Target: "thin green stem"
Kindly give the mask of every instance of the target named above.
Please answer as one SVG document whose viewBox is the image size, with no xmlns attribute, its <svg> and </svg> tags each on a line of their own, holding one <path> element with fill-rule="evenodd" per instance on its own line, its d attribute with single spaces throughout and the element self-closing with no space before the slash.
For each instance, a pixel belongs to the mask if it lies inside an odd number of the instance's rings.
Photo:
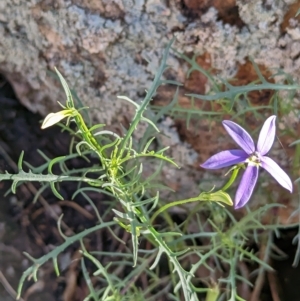
<svg viewBox="0 0 300 301">
<path fill-rule="evenodd" d="M 236 178 L 241 167 L 240 165 L 236 165 L 238 166 L 234 166 L 230 171 L 229 169 L 229 172 L 232 171 L 231 177 L 230 178 L 226 184 L 219 190 L 221 190 L 225 192 L 234 182 Z"/>
<path fill-rule="evenodd" d="M 153 215 L 150 220 L 150 224 L 154 223 L 153 222 L 159 214 L 171 207 L 172 207 L 185 204 L 187 203 L 201 201 L 207 201 L 207 199 L 206 198 L 202 198 L 200 194 L 199 196 L 192 198 L 191 198 L 184 200 L 175 201 L 167 204 L 158 209 Z"/>
<path fill-rule="evenodd" d="M 253 91 L 270 90 L 274 90 L 278 91 L 283 90 L 299 90 L 300 86 L 298 85 L 272 84 L 274 83 L 264 83 L 262 84 L 254 85 L 234 86 L 233 85 L 231 89 L 224 92 L 219 92 L 212 95 L 192 94 L 187 94 L 187 97 L 188 96 L 204 100 L 211 101 L 220 99 L 225 98 L 231 98 L 241 94 L 244 94 Z"/>
<path fill-rule="evenodd" d="M 122 140 L 120 148 L 120 156 L 118 157 L 122 157 L 123 153 L 126 148 L 128 141 L 132 135 L 138 124 L 141 120 L 143 114 L 156 91 L 160 83 L 160 79 L 162 75 L 166 68 L 165 62 L 166 62 L 169 52 L 171 45 L 172 45 L 175 38 L 173 38 L 168 44 L 164 52 L 162 60 L 163 63 L 160 66 L 156 74 L 152 84 L 145 97 L 141 104 L 137 110 L 136 115 L 131 124 L 125 136 Z"/>
</svg>

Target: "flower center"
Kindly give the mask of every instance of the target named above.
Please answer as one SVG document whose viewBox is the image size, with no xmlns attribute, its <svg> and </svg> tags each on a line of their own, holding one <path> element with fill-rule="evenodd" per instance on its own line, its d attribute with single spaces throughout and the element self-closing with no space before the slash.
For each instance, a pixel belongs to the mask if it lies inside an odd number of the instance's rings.
<svg viewBox="0 0 300 301">
<path fill-rule="evenodd" d="M 261 164 L 260 156 L 258 152 L 254 152 L 254 153 L 250 155 L 246 162 L 251 165 L 256 166 L 260 166 Z"/>
</svg>

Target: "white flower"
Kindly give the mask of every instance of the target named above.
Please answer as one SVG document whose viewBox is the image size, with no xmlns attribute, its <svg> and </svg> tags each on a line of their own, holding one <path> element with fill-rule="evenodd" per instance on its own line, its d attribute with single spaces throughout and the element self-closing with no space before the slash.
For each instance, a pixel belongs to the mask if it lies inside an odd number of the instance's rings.
<svg viewBox="0 0 300 301">
<path fill-rule="evenodd" d="M 72 116 L 72 110 L 63 110 L 56 113 L 51 113 L 47 115 L 42 124 L 41 129 L 44 129 L 53 125 L 57 123 L 63 119 L 68 116 Z"/>
</svg>

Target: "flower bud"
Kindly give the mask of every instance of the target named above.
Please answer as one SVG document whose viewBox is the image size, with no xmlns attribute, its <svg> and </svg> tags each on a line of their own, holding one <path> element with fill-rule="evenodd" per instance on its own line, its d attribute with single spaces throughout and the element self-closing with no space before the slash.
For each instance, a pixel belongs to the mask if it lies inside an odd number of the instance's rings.
<svg viewBox="0 0 300 301">
<path fill-rule="evenodd" d="M 72 115 L 72 110 L 63 110 L 56 113 L 51 113 L 47 115 L 42 124 L 41 129 L 44 129 L 53 125 L 57 123 L 66 117 Z"/>
</svg>

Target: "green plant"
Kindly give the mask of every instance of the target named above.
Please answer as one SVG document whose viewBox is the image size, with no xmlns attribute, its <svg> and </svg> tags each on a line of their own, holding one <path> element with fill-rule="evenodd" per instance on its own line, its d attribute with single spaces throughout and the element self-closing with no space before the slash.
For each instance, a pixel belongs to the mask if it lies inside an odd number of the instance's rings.
<svg viewBox="0 0 300 301">
<path fill-rule="evenodd" d="M 176 105 L 177 93 L 168 107 L 148 111 L 150 102 L 160 85 L 169 84 L 180 86 L 178 82 L 163 80 L 162 76 L 167 67 L 166 62 L 172 42 L 167 47 L 154 80 L 143 101 L 139 104 L 124 96 L 118 98 L 130 102 L 136 110 L 129 128 L 122 135 L 106 130 L 102 123 L 89 127 L 85 121 L 86 108 L 76 106 L 70 89 L 61 74 L 56 71 L 67 97 L 66 105 L 62 105 L 62 111 L 50 114 L 45 118 L 42 128 L 46 128 L 66 118 L 67 124 L 61 126 L 73 136 L 69 154 L 58 158 L 50 159 L 43 155 L 46 163 L 36 168 L 26 163 L 30 170 L 24 171 L 23 152 L 19 158 L 17 174 L 1 174 L 0 179 L 12 181 L 11 191 L 15 192 L 17 187 L 25 181 L 39 181 L 42 185 L 35 199 L 49 187 L 58 199 L 63 199 L 59 189 L 60 184 L 69 181 L 78 182 L 78 187 L 73 196 L 82 195 L 94 210 L 98 220 L 98 224 L 77 234 L 67 237 L 61 229 L 62 217 L 58 220 L 58 228 L 65 242 L 41 258 L 36 259 L 27 254 L 25 255 L 34 263 L 23 273 L 18 290 L 18 297 L 20 297 L 25 280 L 32 277 L 37 280 L 39 268 L 49 260 L 53 261 L 55 272 L 59 275 L 57 256 L 77 240 L 81 243 L 81 268 L 90 293 L 84 300 L 123 300 L 158 300 L 162 297 L 171 300 L 195 301 L 203 297 L 206 301 L 227 300 L 242 300 L 237 291 L 237 282 L 244 282 L 251 287 L 251 283 L 240 271 L 240 262 L 251 262 L 255 264 L 260 274 L 271 269 L 267 260 L 262 260 L 254 250 L 249 249 L 249 242 L 257 242 L 261 238 L 267 241 L 266 258 L 270 258 L 273 234 L 281 227 L 276 221 L 265 226 L 262 220 L 266 212 L 281 204 L 267 204 L 254 211 L 248 210 L 248 214 L 239 220 L 223 205 L 233 205 L 228 190 L 236 178 L 239 168 L 233 169 L 230 177 L 222 188 L 200 193 L 195 197 L 174 201 L 164 204 L 159 192 L 167 188 L 157 181 L 164 164 L 178 165 L 167 154 L 168 146 L 156 151 L 154 143 L 159 133 L 157 122 L 164 114 L 181 111 Z M 261 82 L 237 88 L 224 81 L 227 91 L 222 91 L 221 86 L 210 74 L 196 65 L 195 61 L 180 55 L 192 65 L 191 71 L 198 70 L 208 77 L 213 87 L 211 95 L 190 95 L 193 101 L 198 97 L 205 100 L 220 102 L 224 111 L 237 118 L 241 113 L 234 114 L 234 107 L 240 94 L 246 96 L 249 91 L 264 89 L 280 90 L 285 89 L 295 90 L 299 87 L 294 84 L 273 84 L 266 81 L 257 70 Z M 96 251 L 87 251 L 83 239 L 92 233 L 104 229 L 120 244 L 125 244 L 113 231 L 118 228 L 131 234 L 131 247 L 127 246 L 128 253 Z M 107 220 L 108 214 L 102 217 L 89 195 L 91 191 L 104 194 L 112 200 L 106 212 L 113 211 L 115 218 Z M 169 207 L 190 205 L 181 224 L 173 222 Z M 134 141 L 133 134 L 140 122 L 146 123 L 147 127 L 141 141 Z M 71 169 L 69 162 L 75 158 L 84 158 L 88 166 L 82 169 Z M 135 282 L 143 273 L 147 277 L 149 286 L 143 292 Z M 118 264 L 130 268 L 130 273 L 120 278 L 115 271 Z M 192 108 L 191 113 L 195 116 L 203 115 L 212 118 L 215 112 L 205 112 Z M 196 276 L 197 271 L 203 268 L 211 275 L 205 279 Z M 145 173 L 148 163 L 155 164 L 156 170 L 150 175 Z M 96 266 L 92 276 L 86 265 L 86 259 Z M 110 263 L 105 265 L 100 261 L 99 256 L 105 256 L 110 259 Z M 167 272 L 162 273 L 161 266 L 164 262 L 163 258 L 167 258 Z M 193 222 L 197 231 L 190 231 L 189 226 Z M 160 226 L 155 223 L 159 217 L 164 222 Z M 94 285 L 90 277 L 94 277 L 99 281 Z M 146 242 L 150 243 L 151 249 L 143 247 Z M 273 106 L 269 105 L 262 108 L 274 110 Z M 245 111 L 257 112 L 249 107 Z M 187 121 L 192 118 L 188 114 Z M 55 167 L 59 172 L 54 173 Z"/>
</svg>

